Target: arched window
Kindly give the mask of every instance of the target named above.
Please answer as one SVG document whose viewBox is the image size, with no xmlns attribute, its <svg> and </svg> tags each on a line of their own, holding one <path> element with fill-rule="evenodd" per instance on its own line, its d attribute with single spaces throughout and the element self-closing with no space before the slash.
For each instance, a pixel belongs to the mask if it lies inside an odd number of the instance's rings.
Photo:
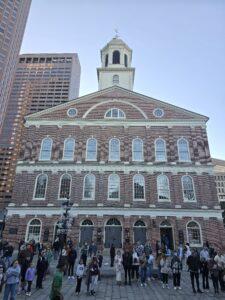
<svg viewBox="0 0 225 300">
<path fill-rule="evenodd" d="M 132 141 L 132 157 L 133 161 L 143 161 L 143 141 L 141 139 L 137 138 Z"/>
<path fill-rule="evenodd" d="M 83 222 L 82 220 L 81 226 L 93 226 L 93 222 L 91 220 L 87 219 L 86 218 Z"/>
<path fill-rule="evenodd" d="M 26 242 L 30 242 L 31 240 L 35 240 L 35 242 L 40 242 L 41 232 L 41 221 L 38 219 L 33 219 L 28 223 L 27 227 L 26 238 L 25 237 Z"/>
<path fill-rule="evenodd" d="M 109 161 L 119 161 L 120 159 L 120 141 L 118 139 L 114 138 L 112 138 L 111 140 L 110 138 L 109 145 Z"/>
<path fill-rule="evenodd" d="M 177 143 L 178 145 L 178 151 L 179 161 L 184 162 L 189 162 L 190 160 L 189 145 L 188 141 L 184 138 L 180 138 Z"/>
<path fill-rule="evenodd" d="M 84 178 L 84 185 L 83 194 L 83 198 L 89 200 L 94 200 L 95 196 L 95 176 L 92 174 L 87 174 Z"/>
<path fill-rule="evenodd" d="M 40 174 L 36 179 L 35 190 L 34 195 L 34 199 L 38 199 L 41 200 L 45 199 L 46 190 L 47 186 L 47 179 L 48 179 L 46 174 Z"/>
<path fill-rule="evenodd" d="M 106 226 L 121 226 L 121 224 L 119 220 L 115 218 L 112 218 L 108 220 L 106 224 Z"/>
<path fill-rule="evenodd" d="M 51 160 L 52 144 L 53 142 L 51 138 L 44 138 L 42 141 L 40 153 L 39 160 Z"/>
<path fill-rule="evenodd" d="M 118 85 L 119 83 L 119 75 L 113 75 L 113 85 Z"/>
<path fill-rule="evenodd" d="M 120 177 L 116 174 L 111 174 L 108 179 L 108 199 L 112 200 L 119 199 L 120 197 Z"/>
<path fill-rule="evenodd" d="M 181 180 L 182 180 L 182 184 L 183 196 L 184 201 L 196 201 L 195 193 L 194 188 L 193 180 L 191 176 L 186 175 L 184 176 L 183 176 Z"/>
<path fill-rule="evenodd" d="M 157 184 L 158 200 L 161 201 L 170 201 L 170 194 L 169 181 L 167 176 L 165 175 L 159 175 L 157 178 Z"/>
<path fill-rule="evenodd" d="M 166 149 L 166 144 L 164 140 L 160 138 L 158 138 L 157 140 L 156 138 L 155 145 L 155 157 L 156 161 L 162 162 L 167 160 Z"/>
<path fill-rule="evenodd" d="M 134 227 L 146 227 L 145 223 L 141 220 L 139 220 L 135 222 Z"/>
<path fill-rule="evenodd" d="M 113 64 L 120 64 L 120 52 L 117 50 L 116 49 L 113 53 Z"/>
<path fill-rule="evenodd" d="M 71 176 L 68 174 L 64 174 L 61 176 L 60 183 L 60 188 L 59 195 L 59 199 L 69 199 L 70 195 L 71 185 Z"/>
<path fill-rule="evenodd" d="M 75 141 L 73 138 L 67 138 L 64 142 L 63 161 L 64 160 L 72 160 L 74 159 L 74 155 Z"/>
<path fill-rule="evenodd" d="M 86 160 L 94 161 L 97 160 L 97 143 L 96 139 L 92 138 L 91 138 L 89 139 L 88 140 L 86 146 Z"/>
<path fill-rule="evenodd" d="M 105 114 L 105 118 L 112 118 L 114 119 L 125 118 L 125 113 L 120 109 L 116 108 L 112 108 L 108 110 Z"/>
<path fill-rule="evenodd" d="M 127 54 L 124 54 L 124 63 L 125 67 L 128 67 L 128 58 Z"/>
<path fill-rule="evenodd" d="M 108 65 L 108 54 L 106 54 L 105 59 L 105 67 L 109 66 Z"/>
<path fill-rule="evenodd" d="M 145 181 L 144 177 L 140 174 L 138 174 L 133 177 L 133 194 L 134 200 L 141 200 L 145 199 Z"/>
<path fill-rule="evenodd" d="M 189 243 L 191 247 L 201 247 L 202 245 L 202 241 L 201 230 L 200 226 L 197 222 L 193 221 L 190 221 L 187 225 L 187 240 Z"/>
</svg>

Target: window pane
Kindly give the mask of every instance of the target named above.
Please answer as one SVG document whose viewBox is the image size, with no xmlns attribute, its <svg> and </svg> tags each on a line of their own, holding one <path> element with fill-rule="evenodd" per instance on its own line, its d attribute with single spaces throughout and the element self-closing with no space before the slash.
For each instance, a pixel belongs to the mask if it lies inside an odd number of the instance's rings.
<svg viewBox="0 0 225 300">
<path fill-rule="evenodd" d="M 36 185 L 35 198 L 43 198 L 41 199 L 45 198 L 45 194 L 47 181 L 47 176 L 45 175 L 39 175 L 37 181 Z"/>
<path fill-rule="evenodd" d="M 157 184 L 158 198 L 160 200 L 168 200 L 170 199 L 170 195 L 169 184 L 167 176 L 163 175 L 159 175 L 161 176 L 158 176 L 157 180 Z"/>
<path fill-rule="evenodd" d="M 67 139 L 64 144 L 64 148 L 63 159 L 68 160 L 73 160 L 74 156 L 74 154 L 75 140 L 73 139 Z"/>
<path fill-rule="evenodd" d="M 143 144 L 142 140 L 138 139 L 135 139 L 133 142 L 133 160 L 136 161 L 142 161 L 143 159 Z"/>
<path fill-rule="evenodd" d="M 85 177 L 84 190 L 84 198 L 89 199 L 94 199 L 95 183 L 95 179 L 94 175 L 88 175 Z"/>
<path fill-rule="evenodd" d="M 117 161 L 120 160 L 120 144 L 118 139 L 111 139 L 109 145 L 109 156 L 110 154 L 109 160 Z"/>
<path fill-rule="evenodd" d="M 157 140 L 156 141 L 156 145 L 155 143 L 156 149 L 156 161 L 166 161 L 166 153 L 165 144 L 164 140 L 160 139 L 159 139 Z"/>
<path fill-rule="evenodd" d="M 184 139 L 180 139 L 178 143 L 179 159 L 181 161 L 189 161 L 190 159 L 189 153 L 189 149 L 188 142 Z"/>
<path fill-rule="evenodd" d="M 144 194 L 144 177 L 141 175 L 135 175 L 134 180 L 134 199 L 144 199 L 145 195 Z"/>
<path fill-rule="evenodd" d="M 69 175 L 67 174 L 63 175 L 63 176 L 61 180 L 60 191 L 60 199 L 68 199 L 70 195 L 70 191 L 71 179 Z"/>
<path fill-rule="evenodd" d="M 200 229 L 197 223 L 193 222 L 190 222 L 187 227 L 188 231 L 189 244 L 190 243 L 192 245 L 200 245 L 201 243 L 201 238 Z"/>
<path fill-rule="evenodd" d="M 87 159 L 92 160 L 96 160 L 97 154 L 96 149 L 97 143 L 95 139 L 89 139 L 87 145 Z"/>
<path fill-rule="evenodd" d="M 40 160 L 50 160 L 51 158 L 52 143 L 52 139 L 48 138 L 44 138 L 46 139 L 43 139 L 41 147 Z"/>
<path fill-rule="evenodd" d="M 119 197 L 119 191 L 120 179 L 118 175 L 110 175 L 109 179 L 108 194 L 109 199 L 118 199 Z"/>
<path fill-rule="evenodd" d="M 192 178 L 189 176 L 184 176 L 182 179 L 183 188 L 184 200 L 189 200 L 194 201 L 195 199 L 195 195 L 194 191 L 193 182 Z"/>
</svg>

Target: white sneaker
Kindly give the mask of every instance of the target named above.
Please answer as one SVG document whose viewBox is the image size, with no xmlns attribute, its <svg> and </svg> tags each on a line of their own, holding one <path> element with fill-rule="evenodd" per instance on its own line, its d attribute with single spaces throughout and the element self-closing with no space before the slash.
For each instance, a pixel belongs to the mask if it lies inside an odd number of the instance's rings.
<svg viewBox="0 0 225 300">
<path fill-rule="evenodd" d="M 145 288 L 147 285 L 145 282 L 144 284 Z"/>
<path fill-rule="evenodd" d="M 68 275 L 68 279 L 71 279 L 70 275 L 69 277 Z"/>
<path fill-rule="evenodd" d="M 181 290 L 182 289 L 179 285 L 178 289 Z"/>
<path fill-rule="evenodd" d="M 141 287 L 143 287 L 143 284 L 141 282 Z"/>
<path fill-rule="evenodd" d="M 163 290 L 165 287 L 164 283 L 162 286 Z"/>
<path fill-rule="evenodd" d="M 178 287 L 174 287 L 174 290 L 178 289 L 176 288 Z"/>
<path fill-rule="evenodd" d="M 70 278 L 75 279 L 75 277 L 73 276 Z"/>
</svg>

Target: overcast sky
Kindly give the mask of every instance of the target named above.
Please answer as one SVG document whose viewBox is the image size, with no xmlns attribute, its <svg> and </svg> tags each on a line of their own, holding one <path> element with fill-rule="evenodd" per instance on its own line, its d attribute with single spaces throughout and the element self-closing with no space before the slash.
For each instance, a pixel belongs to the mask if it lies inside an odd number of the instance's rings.
<svg viewBox="0 0 225 300">
<path fill-rule="evenodd" d="M 205 115 L 209 117 L 208 132 L 212 157 L 225 159 L 225 0 L 105 0 L 32 0 L 32 3 L 23 43 L 21 53 L 50 52 L 77 52 L 79 56 L 82 70 L 80 96 L 97 90 L 97 84 L 96 67 L 100 66 L 100 50 L 114 35 L 114 29 L 118 28 L 120 36 L 133 50 L 133 65 L 136 69 L 134 91 L 150 96 Z"/>
</svg>

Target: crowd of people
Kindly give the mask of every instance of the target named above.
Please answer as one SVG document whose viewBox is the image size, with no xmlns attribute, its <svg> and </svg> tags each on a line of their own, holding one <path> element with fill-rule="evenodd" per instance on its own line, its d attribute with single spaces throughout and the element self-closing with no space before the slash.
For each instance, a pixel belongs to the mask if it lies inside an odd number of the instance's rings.
<svg viewBox="0 0 225 300">
<path fill-rule="evenodd" d="M 51 291 L 49 296 L 51 300 L 63 299 L 62 291 L 63 277 L 67 276 L 69 280 L 74 280 L 74 290 L 76 295 L 80 295 L 83 278 L 85 278 L 86 290 L 88 295 L 95 295 L 98 283 L 101 279 L 101 270 L 103 263 L 103 256 L 94 242 L 89 244 L 85 243 L 80 249 L 69 237 L 63 246 L 57 238 L 52 245 L 48 244 L 43 245 L 34 241 L 26 243 L 22 240 L 19 244 L 17 258 L 13 260 L 15 258 L 14 249 L 9 243 L 0 243 L 0 294 L 4 290 L 3 300 L 16 299 L 16 295 L 23 293 L 30 297 L 35 280 L 36 289 L 43 289 L 43 282 L 49 274 L 53 276 Z M 211 286 L 210 279 L 211 279 L 215 294 L 225 291 L 225 256 L 219 251 L 215 251 L 210 247 L 208 243 L 198 253 L 197 249 L 191 249 L 188 243 L 185 245 L 180 245 L 175 251 L 171 251 L 167 243 L 157 241 L 154 250 L 149 243 L 143 244 L 138 242 L 134 245 L 126 244 L 123 250 L 115 248 L 112 243 L 109 251 L 110 261 L 110 266 L 115 272 L 115 280 L 118 285 L 130 285 L 137 282 L 142 287 L 153 284 L 155 280 L 159 280 L 161 285 L 162 289 L 168 289 L 173 287 L 175 291 L 182 289 L 181 278 L 184 270 L 190 272 L 190 283 L 194 293 L 199 293 L 208 292 Z M 57 262 L 57 271 L 53 273 L 52 261 Z M 37 258 L 33 259 L 36 254 Z"/>
</svg>

